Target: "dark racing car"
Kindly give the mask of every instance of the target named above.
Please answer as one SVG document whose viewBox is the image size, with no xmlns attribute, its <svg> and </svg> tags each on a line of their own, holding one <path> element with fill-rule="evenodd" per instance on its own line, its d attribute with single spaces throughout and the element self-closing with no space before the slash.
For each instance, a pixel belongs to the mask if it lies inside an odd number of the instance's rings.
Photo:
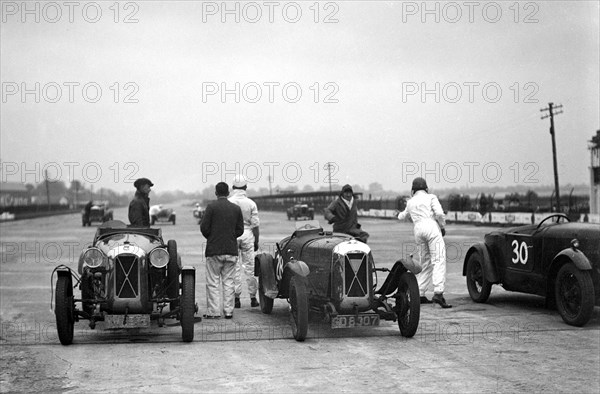
<svg viewBox="0 0 600 394">
<path fill-rule="evenodd" d="M 287 209 L 287 217 L 290 221 L 292 217 L 294 220 L 298 220 L 300 218 L 305 218 L 309 220 L 314 220 L 314 208 L 309 206 L 308 204 L 296 204 Z"/>
<path fill-rule="evenodd" d="M 333 329 L 379 325 L 380 319 L 397 321 L 402 336 L 413 337 L 417 329 L 420 316 L 420 302 L 418 284 L 413 273 L 414 267 L 412 260 L 396 262 L 392 269 L 376 268 L 369 246 L 345 234 L 324 231 L 315 220 L 302 225 L 290 236 L 277 243 L 277 251 L 274 257 L 267 253 L 257 254 L 255 267 L 259 282 L 260 307 L 263 313 L 270 314 L 273 308 L 275 298 L 287 299 L 290 305 L 292 333 L 296 341 L 303 341 L 307 336 L 309 311 L 320 313 Z M 377 281 L 376 271 L 389 271 L 387 277 L 380 289 L 376 291 Z"/>
<path fill-rule="evenodd" d="M 110 221 L 100 226 L 97 230 L 92 243 L 81 252 L 77 272 L 64 265 L 56 267 L 53 273 L 57 276 L 54 298 L 57 329 L 60 342 L 64 345 L 72 344 L 74 334 L 74 323 L 82 319 L 88 320 L 91 328 L 95 328 L 97 322 L 102 322 L 105 329 L 149 327 L 151 320 L 157 320 L 159 327 L 163 325 L 166 318 L 175 318 L 181 322 L 183 341 L 189 342 L 193 340 L 194 332 L 194 315 L 197 310 L 195 302 L 195 269 L 190 266 L 182 266 L 175 240 L 170 240 L 164 244 L 160 229 L 127 227 L 122 221 Z M 80 288 L 80 295 L 73 292 L 74 288 Z"/>
<path fill-rule="evenodd" d="M 92 223 L 96 222 L 103 223 L 108 221 L 113 220 L 113 210 L 108 207 L 108 202 L 94 202 L 90 209 L 89 216 L 84 209 L 82 212 L 82 226 L 91 226 Z"/>
<path fill-rule="evenodd" d="M 462 273 L 466 278 L 469 294 L 474 301 L 482 303 L 487 301 L 493 284 L 500 284 L 505 290 L 534 294 L 546 297 L 547 306 L 557 308 L 563 320 L 568 324 L 576 326 L 583 326 L 590 320 L 595 305 L 600 305 L 600 225 L 587 223 L 571 223 L 565 214 L 555 214 L 548 217 L 538 224 L 516 227 L 495 231 L 485 235 L 484 242 L 472 246 L 466 254 Z"/>
</svg>

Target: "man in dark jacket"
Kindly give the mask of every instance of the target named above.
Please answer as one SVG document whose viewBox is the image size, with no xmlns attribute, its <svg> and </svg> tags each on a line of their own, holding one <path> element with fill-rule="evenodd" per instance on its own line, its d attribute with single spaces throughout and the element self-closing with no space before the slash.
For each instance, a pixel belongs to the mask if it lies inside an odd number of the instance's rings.
<svg viewBox="0 0 600 394">
<path fill-rule="evenodd" d="M 362 242 L 366 243 L 369 236 L 367 232 L 360 230 L 361 226 L 358 222 L 357 217 L 357 204 L 353 196 L 353 191 L 351 186 L 347 184 L 343 187 L 339 197 L 330 204 L 324 211 L 325 218 L 329 224 L 333 224 L 333 231 L 344 233 L 351 235 Z"/>
<path fill-rule="evenodd" d="M 153 185 L 153 184 L 148 178 L 139 178 L 134 182 L 134 186 L 137 189 L 134 197 L 129 205 L 128 218 L 132 227 L 150 227 L 149 204 L 149 194 Z"/>
<path fill-rule="evenodd" d="M 220 318 L 220 283 L 223 287 L 223 307 L 225 318 L 230 319 L 233 315 L 235 292 L 235 270 L 238 258 L 238 245 L 237 240 L 244 232 L 244 226 L 242 212 L 239 206 L 228 201 L 229 187 L 226 183 L 221 182 L 216 185 L 215 192 L 217 200 L 210 203 L 206 208 L 200 227 L 202 234 L 207 240 L 205 252 L 206 262 L 206 277 L 207 311 L 206 318 Z"/>
</svg>

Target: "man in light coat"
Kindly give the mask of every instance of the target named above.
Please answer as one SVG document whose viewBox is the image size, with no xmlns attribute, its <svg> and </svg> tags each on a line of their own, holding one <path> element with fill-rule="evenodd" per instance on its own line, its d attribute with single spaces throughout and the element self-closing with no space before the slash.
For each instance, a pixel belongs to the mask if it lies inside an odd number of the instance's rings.
<svg viewBox="0 0 600 394">
<path fill-rule="evenodd" d="M 445 215 L 437 197 L 428 193 L 428 188 L 425 179 L 418 177 L 413 180 L 411 193 L 412 197 L 407 203 L 406 209 L 397 215 L 400 221 L 408 221 L 414 223 L 414 236 L 420 253 L 422 271 L 416 275 L 419 286 L 421 303 L 437 303 L 443 308 L 448 308 L 452 306 L 447 304 L 443 296 L 445 288 L 446 272 L 446 251 L 444 239 L 445 231 Z M 433 284 L 434 295 L 431 301 L 426 298 L 426 292 Z"/>
<path fill-rule="evenodd" d="M 246 277 L 247 287 L 251 302 L 251 307 L 255 307 L 259 306 L 256 296 L 258 285 L 254 272 L 255 266 L 254 258 L 259 245 L 259 227 L 260 223 L 258 215 L 257 204 L 246 195 L 247 185 L 247 180 L 241 175 L 236 175 L 233 182 L 233 190 L 229 197 L 229 201 L 239 206 L 243 214 L 244 231 L 242 235 L 237 239 L 239 252 L 238 264 L 236 265 L 235 280 L 235 307 L 240 309 L 241 305 L 240 299 L 242 291 L 242 270 Z"/>
</svg>

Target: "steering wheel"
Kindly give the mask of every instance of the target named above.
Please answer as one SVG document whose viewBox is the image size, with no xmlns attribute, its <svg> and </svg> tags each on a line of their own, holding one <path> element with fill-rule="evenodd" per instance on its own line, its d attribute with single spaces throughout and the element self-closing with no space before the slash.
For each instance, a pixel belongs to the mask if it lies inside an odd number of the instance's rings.
<svg viewBox="0 0 600 394">
<path fill-rule="evenodd" d="M 560 219 L 561 218 L 567 221 L 568 222 L 570 222 L 570 220 L 566 214 L 562 213 L 556 213 L 558 214 L 553 214 L 545 218 L 538 224 L 537 228 L 539 229 L 542 225 L 545 222 L 549 219 L 554 218 L 556 218 L 556 223 L 558 223 Z"/>
</svg>

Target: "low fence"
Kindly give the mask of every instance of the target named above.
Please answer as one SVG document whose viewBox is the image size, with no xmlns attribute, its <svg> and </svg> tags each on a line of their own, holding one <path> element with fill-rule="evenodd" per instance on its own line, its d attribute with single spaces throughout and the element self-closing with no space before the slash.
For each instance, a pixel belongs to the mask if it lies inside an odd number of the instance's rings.
<svg viewBox="0 0 600 394">
<path fill-rule="evenodd" d="M 446 212 L 446 222 L 451 223 L 495 224 L 505 225 L 516 224 L 514 225 L 537 224 L 554 213 L 507 212 L 490 212 L 483 215 L 478 212 L 472 211 L 463 212 L 453 211 Z M 370 210 L 359 209 L 357 214 L 361 217 L 394 219 L 396 210 L 386 209 L 368 209 Z M 570 215 L 572 221 L 581 222 L 600 223 L 600 214 L 578 214 L 574 216 Z"/>
</svg>

